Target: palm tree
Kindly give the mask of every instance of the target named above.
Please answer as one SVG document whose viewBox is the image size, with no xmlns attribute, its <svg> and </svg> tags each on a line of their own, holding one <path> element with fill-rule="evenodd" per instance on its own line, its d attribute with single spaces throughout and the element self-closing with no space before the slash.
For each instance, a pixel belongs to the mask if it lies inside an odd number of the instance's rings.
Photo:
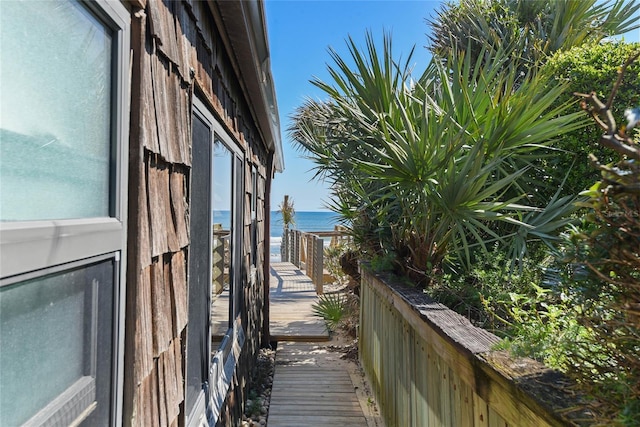
<svg viewBox="0 0 640 427">
<path fill-rule="evenodd" d="M 288 195 L 285 195 L 283 200 L 278 206 L 279 211 L 282 217 L 283 229 L 287 230 L 291 226 L 295 224 L 295 211 L 293 199 L 290 199 Z"/>
<path fill-rule="evenodd" d="M 280 246 L 281 260 L 285 261 L 286 260 L 285 256 L 288 248 L 287 244 L 287 240 L 288 232 L 291 226 L 295 224 L 295 211 L 294 206 L 293 199 L 290 199 L 288 195 L 285 195 L 283 200 L 278 206 L 278 210 L 281 215 L 283 227 L 282 242 Z"/>
<path fill-rule="evenodd" d="M 312 82 L 330 96 L 327 102 L 308 101 L 297 111 L 290 132 L 293 139 L 315 164 L 316 173 L 333 184 L 333 209 L 354 221 L 354 233 L 365 242 L 364 252 L 394 256 L 397 267 L 417 278 L 427 279 L 447 261 L 469 266 L 475 250 L 486 250 L 489 243 L 510 244 L 514 258 L 524 255 L 528 243 L 533 239 L 549 242 L 555 238 L 554 230 L 568 222 L 564 219 L 571 206 L 568 200 L 553 199 L 546 210 L 531 202 L 535 196 L 524 191 L 523 185 L 533 155 L 555 138 L 585 124 L 581 114 L 564 114 L 567 106 L 551 107 L 564 88 L 540 77 L 528 76 L 516 85 L 519 74 L 515 69 L 505 73 L 506 52 L 497 50 L 483 66 L 462 52 L 452 51 L 445 61 L 435 59 L 417 81 L 412 81 L 409 67 L 411 55 L 401 65 L 392 59 L 391 37 L 384 36 L 382 53 L 378 52 L 372 36 L 367 34 L 365 52 L 361 52 L 350 38 L 348 44 L 353 69 L 334 51 L 330 52 L 336 66 L 330 66 L 331 84 L 316 80 Z"/>
</svg>

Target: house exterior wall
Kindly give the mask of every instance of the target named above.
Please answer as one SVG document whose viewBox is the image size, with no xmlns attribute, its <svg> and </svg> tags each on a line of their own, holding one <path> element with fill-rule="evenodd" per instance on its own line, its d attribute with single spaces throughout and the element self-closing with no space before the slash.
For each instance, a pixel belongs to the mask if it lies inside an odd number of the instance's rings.
<svg viewBox="0 0 640 427">
<path fill-rule="evenodd" d="M 131 2 L 132 64 L 130 148 L 127 296 L 123 423 L 127 425 L 182 425 L 185 421 L 184 405 L 185 340 L 189 326 L 188 289 L 190 180 L 191 160 L 200 154 L 192 150 L 191 139 L 192 107 L 194 96 L 201 100 L 244 153 L 244 215 L 242 252 L 243 308 L 240 319 L 245 336 L 226 399 L 217 421 L 218 425 L 236 425 L 241 417 L 245 385 L 258 350 L 265 340 L 264 296 L 265 292 L 265 243 L 267 238 L 268 195 L 266 191 L 273 173 L 269 150 L 250 108 L 251 98 L 243 88 L 236 63 L 214 2 L 143 0 Z M 255 216 L 256 238 L 252 240 L 252 200 L 256 206 Z"/>
<path fill-rule="evenodd" d="M 268 341 L 268 237 L 271 178 L 283 165 L 261 1 L 167 0 L 59 0 L 55 2 L 0 2 L 1 63 L 0 146 L 0 425 L 57 425 L 162 426 L 239 425 L 246 383 L 259 348 Z M 226 282 L 212 283 L 214 253 L 219 226 L 213 224 L 212 201 L 217 182 L 232 186 L 230 242 Z M 222 176 L 215 176 L 217 153 L 223 144 L 231 155 Z M 220 283 L 229 289 L 227 301 L 218 294 Z M 213 332 L 217 315 L 223 327 Z"/>
</svg>

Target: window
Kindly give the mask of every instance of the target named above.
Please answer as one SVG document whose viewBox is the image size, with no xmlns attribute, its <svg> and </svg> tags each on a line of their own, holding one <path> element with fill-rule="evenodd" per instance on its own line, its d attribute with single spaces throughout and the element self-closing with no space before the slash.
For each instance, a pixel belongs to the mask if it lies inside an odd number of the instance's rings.
<svg viewBox="0 0 640 427">
<path fill-rule="evenodd" d="M 254 165 L 251 170 L 251 211 L 251 255 L 252 275 L 255 276 L 255 270 L 258 264 L 258 249 L 257 245 L 258 239 L 257 220 L 258 198 L 258 174 L 257 167 Z"/>
<path fill-rule="evenodd" d="M 126 186 L 128 126 L 127 89 L 129 46 L 129 13 L 121 3 L 104 1 L 84 2 L 70 0 L 51 2 L 0 2 L 0 37 L 2 44 L 0 71 L 0 285 L 0 425 L 66 425 L 70 424 L 115 425 L 120 418 L 120 382 L 122 361 L 126 232 Z"/>
<path fill-rule="evenodd" d="M 244 342 L 244 332 L 239 324 L 243 301 L 242 248 L 243 238 L 244 154 L 201 102 L 196 99 L 194 103 L 192 138 L 194 156 L 191 173 L 190 218 L 189 303 L 189 321 L 187 331 L 186 378 L 186 402 L 187 424 L 196 424 L 206 411 L 208 418 L 215 420 L 228 390 L 239 352 Z"/>
</svg>

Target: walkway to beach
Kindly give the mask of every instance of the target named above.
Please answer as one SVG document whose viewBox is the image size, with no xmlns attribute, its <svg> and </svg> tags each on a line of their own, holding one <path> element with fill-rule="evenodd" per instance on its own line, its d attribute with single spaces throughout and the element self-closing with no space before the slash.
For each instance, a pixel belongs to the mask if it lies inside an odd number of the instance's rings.
<svg viewBox="0 0 640 427">
<path fill-rule="evenodd" d="M 306 342 L 329 341 L 329 336 L 324 320 L 314 315 L 312 311 L 312 305 L 318 300 L 314 285 L 309 277 L 292 263 L 280 262 L 271 264 L 270 291 L 270 327 L 271 339 L 277 341 L 299 341 Z"/>
<path fill-rule="evenodd" d="M 313 315 L 311 305 L 318 300 L 313 283 L 306 275 L 291 263 L 271 263 L 270 300 L 270 324 L 272 339 L 278 341 L 276 355 L 276 366 L 267 422 L 269 427 L 330 426 L 368 426 L 363 410 L 362 397 L 357 396 L 358 386 L 363 387 L 356 377 L 348 368 L 348 362 L 340 359 L 340 353 L 329 351 L 327 345 L 330 338 L 323 320 Z"/>
</svg>

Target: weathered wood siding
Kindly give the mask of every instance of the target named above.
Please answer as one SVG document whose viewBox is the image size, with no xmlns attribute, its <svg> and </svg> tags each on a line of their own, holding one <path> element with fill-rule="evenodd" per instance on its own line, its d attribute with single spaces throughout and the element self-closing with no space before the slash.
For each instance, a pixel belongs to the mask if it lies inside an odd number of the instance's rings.
<svg viewBox="0 0 640 427">
<path fill-rule="evenodd" d="M 244 256 L 245 309 L 242 320 L 247 337 L 228 397 L 223 423 L 230 424 L 241 414 L 242 390 L 262 339 L 264 274 L 262 269 L 265 234 L 265 186 L 273 171 L 267 169 L 267 151 L 251 116 L 247 100 L 242 90 L 209 3 L 204 1 L 139 0 L 130 2 L 132 17 L 131 122 L 130 145 L 127 311 L 126 318 L 124 425 L 144 426 L 176 426 L 180 423 L 184 397 L 184 337 L 188 326 L 187 269 L 189 245 L 189 195 L 191 158 L 199 154 L 191 150 L 191 104 L 196 90 L 245 153 L 246 185 Z M 257 223 L 258 267 L 252 280 L 250 260 L 251 243 L 250 230 L 251 170 L 255 164 L 258 172 Z"/>
<path fill-rule="evenodd" d="M 415 426 L 419 427 L 450 426 L 520 426 L 573 425 L 526 391 L 527 383 L 535 383 L 540 393 L 570 407 L 570 399 L 551 384 L 545 384 L 545 376 L 554 372 L 529 359 L 526 363 L 516 363 L 501 352 L 491 352 L 491 346 L 498 341 L 497 337 L 470 324 L 468 320 L 442 305 L 430 301 L 420 290 L 384 281 L 365 270 L 362 275 L 360 326 L 359 334 L 360 358 L 388 426 Z M 487 362 L 491 360 L 501 359 L 499 364 Z"/>
</svg>

